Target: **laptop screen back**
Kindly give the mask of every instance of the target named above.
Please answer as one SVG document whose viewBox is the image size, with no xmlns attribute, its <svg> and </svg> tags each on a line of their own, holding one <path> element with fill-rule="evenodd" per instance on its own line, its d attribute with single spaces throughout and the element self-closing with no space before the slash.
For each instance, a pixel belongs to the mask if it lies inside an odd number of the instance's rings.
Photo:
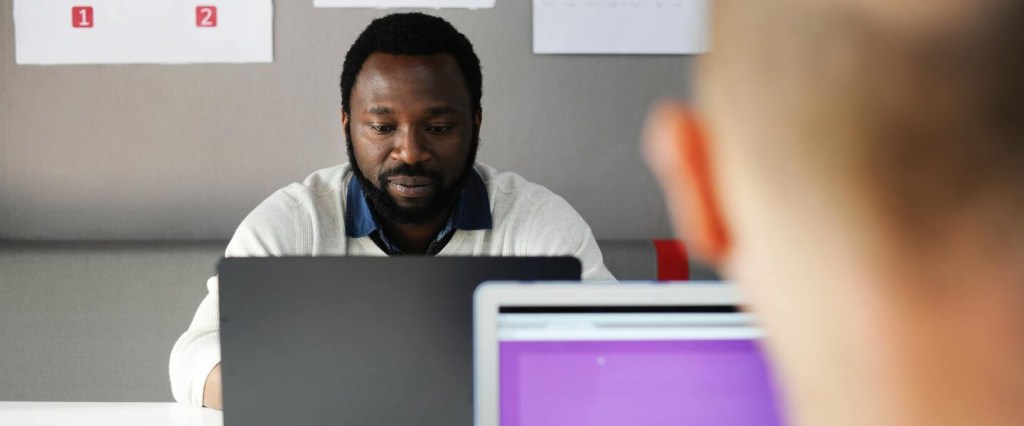
<svg viewBox="0 0 1024 426">
<path fill-rule="evenodd" d="M 776 396 L 766 364 L 757 342 L 759 331 L 752 326 L 748 315 L 731 306 L 513 307 L 503 306 L 499 311 L 498 323 L 499 357 L 499 405 L 501 426 L 536 425 L 665 425 L 696 424 L 714 426 L 739 425 L 781 425 Z"/>
<path fill-rule="evenodd" d="M 225 425 L 411 425 L 416 424 L 469 425 L 473 418 L 473 380 L 472 313 L 474 289 L 485 280 L 579 280 L 581 265 L 576 258 L 510 257 L 406 257 L 227 258 L 219 265 L 224 417 Z"/>
</svg>

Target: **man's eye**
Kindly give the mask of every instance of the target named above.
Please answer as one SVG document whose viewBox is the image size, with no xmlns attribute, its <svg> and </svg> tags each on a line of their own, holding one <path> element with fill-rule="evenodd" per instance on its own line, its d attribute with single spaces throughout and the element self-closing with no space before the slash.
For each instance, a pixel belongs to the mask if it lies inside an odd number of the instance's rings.
<svg viewBox="0 0 1024 426">
<path fill-rule="evenodd" d="M 386 133 L 394 130 L 394 127 L 389 125 L 371 125 L 369 126 L 374 132 L 381 133 Z"/>
<path fill-rule="evenodd" d="M 448 125 L 436 125 L 434 126 L 429 126 L 427 127 L 427 131 L 433 133 L 445 133 L 451 130 L 454 126 Z"/>
</svg>

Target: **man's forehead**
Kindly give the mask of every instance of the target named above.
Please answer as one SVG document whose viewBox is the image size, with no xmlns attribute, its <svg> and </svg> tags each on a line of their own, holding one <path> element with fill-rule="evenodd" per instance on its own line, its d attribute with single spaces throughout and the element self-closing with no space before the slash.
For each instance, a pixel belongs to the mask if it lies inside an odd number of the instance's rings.
<svg viewBox="0 0 1024 426">
<path fill-rule="evenodd" d="M 357 77 L 353 90 L 353 103 L 363 103 L 365 108 L 394 109 L 416 108 L 427 110 L 461 110 L 468 109 L 469 93 L 455 58 L 448 54 L 426 55 L 395 55 L 377 52 L 367 58 Z"/>
<path fill-rule="evenodd" d="M 393 94 L 383 93 L 372 93 L 360 99 L 353 95 L 353 112 L 372 115 L 387 116 L 406 114 L 428 115 L 432 116 L 450 114 L 464 114 L 469 112 L 468 100 L 461 100 L 456 97 L 440 97 L 428 95 L 423 96 L 406 93 Z"/>
<path fill-rule="evenodd" d="M 466 90 L 464 81 L 456 59 L 448 54 L 424 55 L 397 55 L 382 53 L 374 53 L 369 56 L 362 66 L 354 84 L 354 90 L 372 88 L 382 89 L 397 86 L 407 89 L 411 87 L 427 89 L 434 87 L 450 90 L 455 88 Z"/>
<path fill-rule="evenodd" d="M 449 114 L 458 114 L 466 111 L 453 105 L 437 104 L 433 106 L 422 106 L 408 103 L 399 107 L 394 107 L 386 103 L 369 103 L 363 112 L 370 115 L 385 116 L 389 116 L 396 115 L 403 112 L 411 111 L 423 113 L 434 116 Z"/>
</svg>

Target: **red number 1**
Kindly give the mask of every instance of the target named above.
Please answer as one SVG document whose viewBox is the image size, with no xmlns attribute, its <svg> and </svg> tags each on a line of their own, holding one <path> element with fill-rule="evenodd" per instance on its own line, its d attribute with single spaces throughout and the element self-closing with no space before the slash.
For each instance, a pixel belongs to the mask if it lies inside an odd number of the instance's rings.
<svg viewBox="0 0 1024 426">
<path fill-rule="evenodd" d="M 76 6 L 72 8 L 72 26 L 75 28 L 92 28 L 94 24 L 93 19 L 93 8 L 90 6 Z"/>
<path fill-rule="evenodd" d="M 217 27 L 217 8 L 214 6 L 196 6 L 196 27 Z"/>
</svg>

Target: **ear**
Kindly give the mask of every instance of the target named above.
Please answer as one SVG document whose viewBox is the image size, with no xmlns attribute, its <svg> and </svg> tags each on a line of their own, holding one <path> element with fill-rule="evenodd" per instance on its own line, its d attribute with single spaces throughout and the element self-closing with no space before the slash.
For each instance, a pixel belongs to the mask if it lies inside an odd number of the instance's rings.
<svg viewBox="0 0 1024 426">
<path fill-rule="evenodd" d="M 709 147 L 704 130 L 704 126 L 694 112 L 678 102 L 662 101 L 650 110 L 644 134 L 644 156 L 649 167 L 662 188 L 672 224 L 678 237 L 684 239 L 697 256 L 717 266 L 723 262 L 731 247 L 728 231 L 722 214 L 712 171 L 713 163 L 709 155 Z"/>
<path fill-rule="evenodd" d="M 477 129 L 479 129 L 481 125 L 482 121 L 482 108 L 478 108 L 475 113 L 474 116 L 474 122 Z"/>
<path fill-rule="evenodd" d="M 341 110 L 340 108 L 341 114 L 341 121 L 343 129 L 349 128 L 348 127 L 350 119 L 349 114 L 345 112 L 343 108 Z"/>
</svg>

